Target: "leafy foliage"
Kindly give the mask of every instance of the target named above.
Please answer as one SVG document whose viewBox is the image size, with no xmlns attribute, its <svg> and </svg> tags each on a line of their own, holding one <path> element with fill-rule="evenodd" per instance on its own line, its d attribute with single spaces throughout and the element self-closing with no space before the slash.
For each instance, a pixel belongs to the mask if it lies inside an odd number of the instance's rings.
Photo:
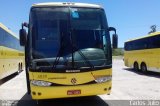
<svg viewBox="0 0 160 106">
<path fill-rule="evenodd" d="M 124 53 L 124 49 L 122 48 L 118 48 L 116 49 L 112 49 L 112 55 L 115 56 L 122 56 Z"/>
</svg>

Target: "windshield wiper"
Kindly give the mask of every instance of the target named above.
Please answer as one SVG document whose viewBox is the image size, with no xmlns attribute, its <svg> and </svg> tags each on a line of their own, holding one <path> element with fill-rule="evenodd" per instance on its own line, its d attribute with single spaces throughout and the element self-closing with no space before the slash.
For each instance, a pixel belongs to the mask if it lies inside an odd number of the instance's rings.
<svg viewBox="0 0 160 106">
<path fill-rule="evenodd" d="M 72 29 L 72 35 L 71 36 L 72 40 L 72 44 L 71 42 L 73 49 L 74 53 L 76 51 L 81 55 L 84 60 L 89 66 L 93 71 L 94 67 L 86 57 L 81 51 L 82 50 L 79 50 L 75 44 L 73 42 L 73 35 L 76 35 L 74 33 L 74 29 Z M 73 63 L 74 57 L 73 59 L 74 55 L 72 58 L 73 58 L 72 61 Z M 72 54 L 73 56 L 73 51 Z"/>
<path fill-rule="evenodd" d="M 62 32 L 62 36 L 60 33 L 61 40 L 60 41 L 60 48 L 57 55 L 55 60 L 53 64 L 53 68 L 56 68 L 57 64 L 58 66 L 59 60 L 63 52 L 64 46 L 64 42 L 63 44 L 64 36 Z"/>
<path fill-rule="evenodd" d="M 83 57 L 85 62 L 89 65 L 91 69 L 94 69 L 94 67 L 86 57 L 81 51 L 82 50 L 77 50 L 79 54 Z"/>
</svg>

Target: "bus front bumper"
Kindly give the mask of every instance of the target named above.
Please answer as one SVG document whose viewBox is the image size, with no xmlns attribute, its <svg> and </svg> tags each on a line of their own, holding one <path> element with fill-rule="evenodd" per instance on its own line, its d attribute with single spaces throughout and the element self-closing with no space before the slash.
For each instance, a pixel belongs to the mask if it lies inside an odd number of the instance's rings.
<svg viewBox="0 0 160 106">
<path fill-rule="evenodd" d="M 31 93 L 32 99 L 37 99 L 35 100 L 44 99 L 61 98 L 71 97 L 88 96 L 95 95 L 106 94 L 110 94 L 111 90 L 111 88 L 112 82 L 110 81 L 107 82 L 95 84 L 85 85 L 69 86 L 57 86 L 47 87 L 35 86 L 31 84 Z"/>
</svg>

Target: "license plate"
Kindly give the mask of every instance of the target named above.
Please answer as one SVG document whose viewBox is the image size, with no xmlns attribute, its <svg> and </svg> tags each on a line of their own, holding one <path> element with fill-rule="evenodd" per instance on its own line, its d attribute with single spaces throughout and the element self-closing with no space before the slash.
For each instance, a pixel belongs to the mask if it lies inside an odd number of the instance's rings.
<svg viewBox="0 0 160 106">
<path fill-rule="evenodd" d="M 81 90 L 68 90 L 67 93 L 67 95 L 76 95 L 81 94 Z"/>
</svg>

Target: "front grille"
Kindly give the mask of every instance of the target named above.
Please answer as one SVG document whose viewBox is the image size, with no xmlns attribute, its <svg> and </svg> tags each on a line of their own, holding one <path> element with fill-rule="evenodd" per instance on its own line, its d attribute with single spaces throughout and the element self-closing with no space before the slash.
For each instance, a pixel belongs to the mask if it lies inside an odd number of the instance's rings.
<svg viewBox="0 0 160 106">
<path fill-rule="evenodd" d="M 81 84 L 68 85 L 60 84 L 52 83 L 51 87 L 52 86 L 76 86 L 83 85 L 96 84 L 98 82 L 92 81 L 89 82 Z"/>
</svg>

